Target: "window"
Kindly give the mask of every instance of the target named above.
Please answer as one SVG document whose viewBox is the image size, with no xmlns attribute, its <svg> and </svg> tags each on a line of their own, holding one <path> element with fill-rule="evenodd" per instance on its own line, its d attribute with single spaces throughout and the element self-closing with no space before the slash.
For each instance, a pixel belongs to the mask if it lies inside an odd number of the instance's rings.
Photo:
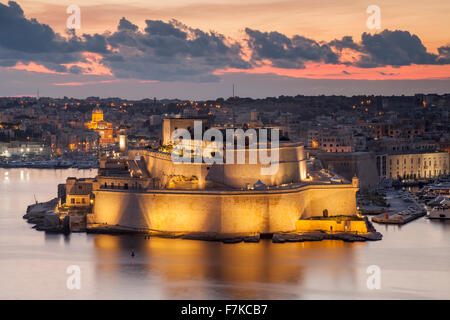
<svg viewBox="0 0 450 320">
<path fill-rule="evenodd" d="M 71 204 L 75 204 L 75 199 L 73 198 L 71 198 Z"/>
</svg>

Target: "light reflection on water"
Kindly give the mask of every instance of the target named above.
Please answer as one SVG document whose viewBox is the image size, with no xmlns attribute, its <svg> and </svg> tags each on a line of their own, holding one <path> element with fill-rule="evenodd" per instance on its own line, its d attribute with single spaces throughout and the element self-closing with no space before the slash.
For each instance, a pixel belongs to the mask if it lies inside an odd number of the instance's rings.
<svg viewBox="0 0 450 320">
<path fill-rule="evenodd" d="M 212 242 L 156 238 L 146 239 L 142 236 L 123 236 L 83 234 L 59 235 L 47 234 L 33 230 L 22 218 L 28 204 L 34 202 L 34 193 L 40 202 L 56 196 L 57 184 L 64 182 L 67 176 L 85 177 L 95 175 L 95 171 L 16 169 L 0 169 L 0 210 L 0 298 L 15 299 L 21 298 L 60 299 L 118 298 L 127 299 L 327 299 L 450 298 L 450 223 L 420 219 L 402 227 L 375 225 L 384 236 L 383 241 L 362 243 L 345 243 L 341 241 L 332 241 L 274 244 L 267 240 L 256 243 L 225 244 Z M 66 285 L 66 268 L 72 264 L 80 266 L 82 273 L 82 290 L 67 290 Z M 382 277 L 380 290 L 369 290 L 366 286 L 366 268 L 373 263 L 381 267 Z M 133 248 L 137 255 L 133 259 L 129 254 Z"/>
</svg>

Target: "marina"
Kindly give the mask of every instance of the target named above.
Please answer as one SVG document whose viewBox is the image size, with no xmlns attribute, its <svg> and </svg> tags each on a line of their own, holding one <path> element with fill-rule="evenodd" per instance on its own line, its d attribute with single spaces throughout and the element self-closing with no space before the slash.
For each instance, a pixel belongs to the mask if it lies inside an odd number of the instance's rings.
<svg viewBox="0 0 450 320">
<path fill-rule="evenodd" d="M 450 208 L 448 202 L 444 202 L 446 203 L 440 205 L 433 208 L 431 210 L 428 216 L 429 219 L 450 219 Z"/>
<path fill-rule="evenodd" d="M 34 160 L 24 159 L 0 160 L 0 168 L 25 168 L 48 169 L 65 169 L 69 168 L 86 169 L 91 169 L 98 168 L 99 164 L 97 158 L 88 158 L 86 159 L 40 159 Z"/>
<path fill-rule="evenodd" d="M 418 200 L 425 204 L 429 211 L 428 218 L 431 219 L 450 219 L 450 182 L 438 182 L 440 183 L 435 183 L 425 186 L 419 191 L 415 194 Z"/>
<path fill-rule="evenodd" d="M 359 212 L 364 215 L 368 216 L 372 215 L 372 221 L 379 224 L 387 224 L 402 225 L 423 217 L 430 219 L 434 219 L 441 220 L 450 218 L 450 182 L 448 182 L 448 177 L 442 177 L 441 179 L 433 181 L 423 185 L 420 190 L 416 191 L 417 188 L 405 187 L 402 189 L 389 187 L 381 188 L 371 194 L 358 195 Z M 381 201 L 380 197 L 384 198 Z"/>
</svg>

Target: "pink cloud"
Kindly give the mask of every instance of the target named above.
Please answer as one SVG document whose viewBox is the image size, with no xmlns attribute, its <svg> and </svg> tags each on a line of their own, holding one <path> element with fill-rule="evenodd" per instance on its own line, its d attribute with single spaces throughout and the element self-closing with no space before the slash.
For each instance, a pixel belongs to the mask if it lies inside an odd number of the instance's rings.
<svg viewBox="0 0 450 320">
<path fill-rule="evenodd" d="M 108 80 L 94 81 L 76 82 L 57 83 L 53 83 L 53 85 L 58 86 L 78 86 L 91 85 L 98 84 L 111 83 L 121 81 L 117 79 L 113 79 L 115 80 Z"/>
<path fill-rule="evenodd" d="M 111 76 L 113 75 L 109 68 L 108 68 L 100 63 L 103 58 L 100 54 L 89 52 L 83 52 L 82 55 L 86 62 L 80 62 L 68 64 L 62 64 L 69 69 L 74 66 L 78 67 L 82 70 L 81 74 L 86 75 L 94 75 Z M 21 70 L 30 72 L 34 72 L 52 74 L 57 74 L 62 75 L 69 74 L 69 72 L 59 72 L 49 69 L 42 65 L 32 62 L 26 64 L 19 62 L 14 66 L 8 68 L 10 69 Z"/>
<path fill-rule="evenodd" d="M 105 66 L 101 64 L 101 60 L 103 59 L 102 55 L 96 53 L 88 52 L 83 52 L 82 55 L 85 58 L 86 62 L 79 62 L 72 64 L 63 64 L 68 68 L 75 66 L 81 68 L 82 74 L 87 75 L 105 75 L 112 76 L 111 70 Z"/>
<path fill-rule="evenodd" d="M 305 64 L 305 69 L 287 69 L 272 67 L 269 63 L 252 69 L 237 69 L 233 68 L 216 70 L 214 74 L 219 75 L 227 73 L 268 74 L 275 74 L 281 76 L 287 76 L 297 78 L 322 79 L 342 79 L 365 80 L 408 80 L 431 79 L 446 79 L 450 78 L 450 65 L 416 65 L 404 66 L 395 68 L 390 66 L 374 68 L 360 68 L 352 66 L 348 66 L 343 64 L 328 64 L 311 62 Z"/>
<path fill-rule="evenodd" d="M 9 69 L 22 70 L 29 72 L 49 73 L 50 74 L 66 74 L 64 73 L 63 73 L 51 70 L 42 65 L 37 64 L 33 62 L 31 62 L 27 64 L 21 63 L 23 62 L 18 62 L 15 66 L 11 67 L 9 67 Z"/>
</svg>

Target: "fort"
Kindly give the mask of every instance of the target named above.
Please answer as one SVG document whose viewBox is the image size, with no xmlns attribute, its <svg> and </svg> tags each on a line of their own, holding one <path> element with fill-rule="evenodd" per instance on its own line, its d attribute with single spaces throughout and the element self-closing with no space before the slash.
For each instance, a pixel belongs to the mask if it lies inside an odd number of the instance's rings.
<svg viewBox="0 0 450 320">
<path fill-rule="evenodd" d="M 368 234 L 367 222 L 358 215 L 356 204 L 356 193 L 358 189 L 358 178 L 353 178 L 351 182 L 322 168 L 312 159 L 306 159 L 302 144 L 287 140 L 278 142 L 275 147 L 269 144 L 270 152 L 278 152 L 277 171 L 267 175 L 261 175 L 261 168 L 269 165 L 261 163 L 259 156 L 257 163 L 248 163 L 250 155 L 259 146 L 246 144 L 243 148 L 234 150 L 234 156 L 243 153 L 247 163 L 211 163 L 207 161 L 184 163 L 173 162 L 171 152 L 176 142 L 167 136 L 172 129 L 183 127 L 189 130 L 192 124 L 191 119 L 164 119 L 163 144 L 158 150 L 148 149 L 131 149 L 112 157 L 100 159 L 100 167 L 97 178 L 88 179 L 69 178 L 64 186 L 65 194 L 61 196 L 55 212 L 62 217 L 69 216 L 69 220 L 78 221 L 80 216 L 85 218 L 85 227 L 88 232 L 136 232 L 162 236 L 169 236 L 211 240 L 238 239 L 257 240 L 260 236 L 284 233 L 341 232 L 360 234 Z M 207 120 L 201 120 L 205 130 L 208 125 Z M 345 222 L 335 218 L 345 216 Z M 195 158 L 194 149 L 191 156 Z"/>
</svg>

